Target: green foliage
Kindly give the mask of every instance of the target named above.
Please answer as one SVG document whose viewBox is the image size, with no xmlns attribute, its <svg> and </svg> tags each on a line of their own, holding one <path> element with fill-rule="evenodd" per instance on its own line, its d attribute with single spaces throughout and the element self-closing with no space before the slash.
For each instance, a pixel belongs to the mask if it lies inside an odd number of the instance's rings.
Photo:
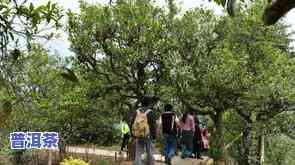
<svg viewBox="0 0 295 165">
<path fill-rule="evenodd" d="M 156 95 L 160 92 L 160 84 L 166 83 L 165 78 L 167 69 L 164 63 L 164 59 L 171 53 L 169 49 L 170 42 L 167 38 L 169 34 L 166 28 L 170 22 L 163 10 L 148 1 L 121 1 L 112 6 L 103 6 L 99 5 L 93 6 L 81 1 L 81 14 L 76 14 L 69 11 L 69 29 L 71 46 L 76 55 L 77 62 L 85 72 L 84 77 L 100 85 L 96 89 L 100 96 L 109 98 L 112 100 L 121 100 L 113 103 L 118 104 L 122 104 L 130 110 L 137 105 L 137 101 L 146 93 L 150 93 Z M 93 88 L 98 85 L 93 84 Z M 173 19 L 170 15 L 170 20 Z"/>
<path fill-rule="evenodd" d="M 41 26 L 49 29 L 52 28 L 58 28 L 61 26 L 59 22 L 62 16 L 61 9 L 54 3 L 49 2 L 45 5 L 35 6 L 31 3 L 29 4 L 25 1 L 4 0 L 0 2 L 0 13 L 1 11 L 0 20 L 0 58 L 1 56 L 0 73 L 0 91 L 1 95 L 0 97 L 1 107 L 0 112 L 1 116 L 0 121 L 0 128 L 6 127 L 6 121 L 12 110 L 18 109 L 14 106 L 18 106 L 22 99 L 24 99 L 26 91 L 24 86 L 29 87 L 27 86 L 33 87 L 32 83 L 23 86 L 19 85 L 25 82 L 29 78 L 21 74 L 28 71 L 23 70 L 24 68 L 29 69 L 33 69 L 21 64 L 23 64 L 20 60 L 26 61 L 26 53 L 24 53 L 26 49 L 19 49 L 19 41 L 27 41 L 27 50 L 34 49 L 33 40 L 37 37 L 44 37 L 48 39 L 54 35 L 52 33 L 48 34 Z M 40 35 L 41 31 L 43 35 Z M 15 47 L 13 46 L 15 41 Z M 31 78 L 31 75 L 27 75 Z"/>
<path fill-rule="evenodd" d="M 211 151 L 217 151 L 223 146 L 225 142 L 235 138 L 242 132 L 248 131 L 246 125 L 237 125 L 237 128 L 228 129 L 234 134 L 229 136 L 230 132 L 224 132 L 224 128 L 231 124 L 233 119 L 225 118 L 226 111 L 231 110 L 235 113 L 239 114 L 241 118 L 235 121 L 243 120 L 247 123 L 253 123 L 271 120 L 274 116 L 285 110 L 285 107 L 294 102 L 294 87 L 293 83 L 294 63 L 289 47 L 290 41 L 285 25 L 279 24 L 273 27 L 264 27 L 260 22 L 260 18 L 262 14 L 261 7 L 265 4 L 263 2 L 254 4 L 251 8 L 241 10 L 239 14 L 235 17 L 230 19 L 226 17 L 217 18 L 208 11 L 198 10 L 190 11 L 184 15 L 178 25 L 179 27 L 177 32 L 179 51 L 171 62 L 170 66 L 176 66 L 176 75 L 174 81 L 175 94 L 187 108 L 194 108 L 198 114 L 209 114 L 214 121 L 216 129 L 213 129 L 213 147 Z M 256 128 L 256 132 L 263 132 L 263 128 Z M 264 125 L 263 122 L 256 125 Z M 256 134 L 260 137 L 260 133 Z M 222 152 L 214 152 L 218 154 Z"/>
<path fill-rule="evenodd" d="M 4 100 L 2 104 L 2 106 L 0 110 L 0 121 L 1 125 L 0 123 L 0 128 L 4 128 L 5 127 L 7 118 L 8 118 L 12 111 L 12 105 L 10 101 Z"/>
<path fill-rule="evenodd" d="M 266 150 L 266 162 L 264 162 L 268 165 L 279 165 L 294 164 L 294 148 L 295 142 L 294 140 L 287 137 L 288 136 L 281 135 L 277 135 L 275 136 L 271 136 L 267 138 L 267 142 L 266 143 L 268 150 Z"/>
<path fill-rule="evenodd" d="M 197 113 L 210 115 L 214 124 L 212 140 L 212 150 L 217 158 L 222 153 L 220 149 L 225 143 L 229 143 L 247 129 L 246 125 L 241 124 L 232 126 L 240 120 L 249 123 L 263 120 L 268 121 L 274 116 L 283 111 L 285 106 L 294 101 L 294 90 L 293 81 L 294 64 L 289 49 L 289 40 L 285 25 L 281 24 L 268 28 L 261 25 L 260 18 L 263 14 L 260 9 L 266 3 L 262 2 L 257 3 L 249 8 L 243 9 L 232 19 L 214 16 L 212 12 L 202 9 L 194 9 L 177 18 L 166 15 L 164 11 L 153 6 L 148 2 L 142 3 L 138 1 L 121 1 L 113 6 L 89 5 L 81 2 L 81 14 L 69 13 L 69 30 L 72 47 L 76 54 L 77 64 L 83 67 L 85 79 L 98 82 L 99 86 L 93 85 L 102 94 L 96 98 L 104 97 L 110 100 L 119 100 L 115 103 L 125 104 L 130 111 L 134 107 L 133 103 L 144 93 L 153 93 L 159 96 L 162 100 L 169 101 L 173 100 L 175 104 L 183 104 L 187 108 L 195 107 Z M 169 1 L 170 12 L 174 11 L 173 1 Z"/>
<path fill-rule="evenodd" d="M 102 160 L 98 162 L 97 165 L 115 165 L 115 163 L 111 163 L 111 162 L 104 160 Z"/>
<path fill-rule="evenodd" d="M 114 108 L 109 100 L 100 99 L 94 101 L 92 97 L 96 97 L 91 82 L 87 82 L 81 79 L 78 86 L 75 82 L 64 80 L 60 73 L 64 71 L 63 66 L 65 65 L 59 57 L 46 54 L 49 53 L 37 45 L 33 45 L 31 53 L 24 53 L 19 61 L 18 60 L 11 70 L 14 74 L 15 80 L 23 84 L 25 90 L 18 93 L 16 98 L 23 101 L 17 102 L 13 99 L 14 106 L 11 115 L 8 119 L 8 129 L 10 132 L 15 131 L 56 131 L 60 133 L 60 137 L 68 144 L 75 144 L 94 143 L 100 145 L 110 145 L 117 142 L 119 139 L 113 126 L 114 121 L 119 121 L 118 111 L 113 110 Z M 77 69 L 75 74 L 82 75 Z M 2 95 L 0 99 L 5 99 L 6 95 Z"/>
<path fill-rule="evenodd" d="M 71 157 L 67 159 L 62 160 L 64 161 L 60 163 L 62 164 L 60 165 L 90 165 L 88 163 L 80 159 L 75 159 Z"/>
<path fill-rule="evenodd" d="M 0 28 L 2 32 L 0 36 L 1 39 L 0 46 L 1 49 L 5 48 L 9 42 L 16 40 L 18 37 L 23 35 L 27 37 L 28 41 L 33 37 L 33 35 L 39 32 L 39 25 L 44 22 L 48 24 L 48 25 L 52 24 L 56 27 L 60 27 L 59 21 L 62 17 L 61 10 L 56 3 L 52 3 L 49 1 L 46 5 L 35 6 L 31 3 L 28 4 L 26 1 L 21 1 L 5 0 L 0 2 L 0 9 L 1 13 L 0 18 Z M 16 29 L 16 23 L 19 26 Z"/>
<path fill-rule="evenodd" d="M 1 112 L 11 112 L 7 124 L 8 131 L 58 131 L 62 141 L 68 144 L 76 144 L 93 143 L 99 145 L 115 145 L 120 139 L 115 128 L 120 119 L 136 108 L 142 95 L 152 93 L 160 103 L 155 106 L 159 114 L 163 103 L 171 102 L 176 112 L 181 113 L 190 108 L 200 115 L 209 116 L 210 143 L 210 156 L 219 159 L 224 155 L 223 147 L 227 146 L 229 155 L 242 164 L 251 156 L 253 147 L 258 154 L 258 139 L 262 136 L 271 136 L 266 143 L 267 162 L 292 162 L 292 145 L 285 158 L 281 156 L 287 143 L 293 143 L 294 135 L 294 114 L 286 111 L 294 109 L 295 94 L 294 77 L 295 62 L 290 46 L 290 37 L 285 24 L 281 23 L 271 27 L 264 27 L 259 20 L 263 14 L 261 10 L 265 2 L 258 2 L 248 8 L 242 8 L 232 19 L 226 16 L 218 17 L 212 11 L 199 8 L 191 9 L 183 15 L 179 14 L 174 0 L 168 1 L 168 9 L 157 7 L 152 1 L 129 0 L 107 5 L 91 5 L 81 1 L 79 13 L 68 12 L 69 20 L 67 28 L 74 56 L 66 59 L 51 55 L 38 44 L 31 44 L 30 51 L 21 51 L 17 48 L 12 50 L 9 57 L 2 63 L 8 66 L 0 77 L 0 99 L 3 104 Z M 32 11 L 39 8 L 31 5 L 24 5 L 23 14 L 29 15 L 29 25 L 37 25 L 42 22 Z M 50 2 L 45 12 L 54 12 L 51 16 L 56 18 L 57 10 Z M 46 16 L 41 14 L 43 22 Z M 278 146 L 274 150 L 273 145 Z"/>
</svg>

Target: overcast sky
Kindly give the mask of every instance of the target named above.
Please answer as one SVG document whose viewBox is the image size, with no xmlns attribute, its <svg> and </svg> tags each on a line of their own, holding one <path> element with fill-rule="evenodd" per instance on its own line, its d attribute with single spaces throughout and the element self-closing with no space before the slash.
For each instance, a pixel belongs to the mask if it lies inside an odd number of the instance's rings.
<svg viewBox="0 0 295 165">
<path fill-rule="evenodd" d="M 217 15 L 222 14 L 223 8 L 219 6 L 218 6 L 214 3 L 209 3 L 209 0 L 176 0 L 177 4 L 181 6 L 182 10 L 184 11 L 188 10 L 197 6 L 203 6 L 210 9 L 213 9 Z M 46 43 L 46 47 L 52 50 L 56 50 L 59 54 L 63 56 L 67 56 L 72 54 L 69 49 L 69 43 L 65 34 L 61 38 L 57 39 L 51 41 Z M 53 0 L 51 1 L 56 2 L 64 8 L 65 10 L 70 9 L 75 11 L 79 11 L 79 5 L 78 0 Z M 295 30 L 295 10 L 293 10 L 284 18 L 288 23 L 292 25 L 291 29 L 289 30 Z M 110 0 L 86 0 L 87 2 L 92 3 L 106 3 Z M 33 2 L 35 4 L 40 4 L 45 3 L 49 0 L 29 0 L 29 2 Z M 156 0 L 156 1 L 160 6 L 164 5 L 166 0 Z"/>
</svg>

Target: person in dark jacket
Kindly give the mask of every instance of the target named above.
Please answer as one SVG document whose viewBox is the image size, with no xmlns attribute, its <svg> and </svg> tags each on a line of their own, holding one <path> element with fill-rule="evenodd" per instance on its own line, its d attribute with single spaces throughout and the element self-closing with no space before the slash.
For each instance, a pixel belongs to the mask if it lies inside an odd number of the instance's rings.
<svg viewBox="0 0 295 165">
<path fill-rule="evenodd" d="M 172 105 L 168 104 L 167 103 L 164 107 L 164 110 L 165 112 L 161 114 L 160 120 L 160 124 L 162 128 L 163 139 L 164 143 L 164 147 L 165 163 L 169 165 L 171 162 L 172 157 L 174 156 L 176 152 L 177 142 L 177 121 L 178 121 L 177 117 L 173 111 L 173 109 Z"/>
<path fill-rule="evenodd" d="M 201 133 L 202 133 L 200 128 L 199 125 L 199 121 L 196 115 L 195 118 L 195 130 L 194 134 L 193 149 L 194 158 L 201 159 L 202 159 L 201 154 L 202 149 L 203 151 L 203 144 L 202 137 Z"/>
</svg>

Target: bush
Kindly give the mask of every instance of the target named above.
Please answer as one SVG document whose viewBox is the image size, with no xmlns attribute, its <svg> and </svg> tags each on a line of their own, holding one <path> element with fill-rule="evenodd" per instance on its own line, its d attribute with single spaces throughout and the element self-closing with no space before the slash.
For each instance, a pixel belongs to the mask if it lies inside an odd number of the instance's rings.
<svg viewBox="0 0 295 165">
<path fill-rule="evenodd" d="M 62 163 L 61 161 L 61 165 L 90 165 L 88 163 L 80 159 L 75 159 L 71 157 L 68 159 L 64 159 Z"/>
<path fill-rule="evenodd" d="M 110 165 L 110 162 L 109 162 L 105 160 L 101 160 L 98 164 L 99 165 Z"/>
</svg>

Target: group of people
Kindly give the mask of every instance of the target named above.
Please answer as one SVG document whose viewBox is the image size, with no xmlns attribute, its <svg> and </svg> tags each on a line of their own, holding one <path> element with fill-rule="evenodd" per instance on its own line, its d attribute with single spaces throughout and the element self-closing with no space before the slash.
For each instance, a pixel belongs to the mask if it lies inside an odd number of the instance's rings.
<svg viewBox="0 0 295 165">
<path fill-rule="evenodd" d="M 207 139 L 208 133 L 207 129 L 202 127 L 199 122 L 198 118 L 194 115 L 190 109 L 185 112 L 179 119 L 176 114 L 173 110 L 173 106 L 170 104 L 164 104 L 164 111 L 161 115 L 157 121 L 156 113 L 153 111 L 151 98 L 145 96 L 141 101 L 141 107 L 133 113 L 129 115 L 129 120 L 122 121 L 121 127 L 123 140 L 121 150 L 122 151 L 126 148 L 130 137 L 132 136 L 134 139 L 134 152 L 135 156 L 134 161 L 134 165 L 143 165 L 142 159 L 142 155 L 146 149 L 147 157 L 147 165 L 155 165 L 155 160 L 153 156 L 154 152 L 154 144 L 156 140 L 157 135 L 161 133 L 163 138 L 164 151 L 165 161 L 166 164 L 171 164 L 172 159 L 177 153 L 178 149 L 182 150 L 181 151 L 181 158 L 191 158 L 202 159 L 201 155 L 201 151 L 209 149 L 208 141 Z"/>
</svg>

